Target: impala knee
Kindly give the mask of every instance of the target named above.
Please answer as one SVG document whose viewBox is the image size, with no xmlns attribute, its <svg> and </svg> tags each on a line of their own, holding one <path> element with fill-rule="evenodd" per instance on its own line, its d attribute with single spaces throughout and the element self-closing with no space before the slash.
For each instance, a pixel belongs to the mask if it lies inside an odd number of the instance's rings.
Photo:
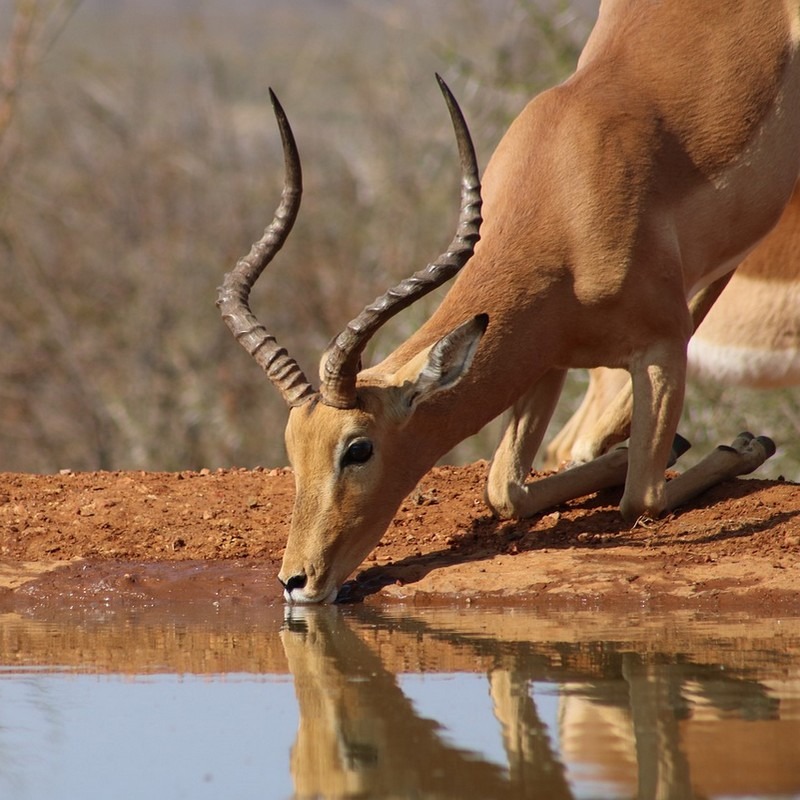
<svg viewBox="0 0 800 800">
<path fill-rule="evenodd" d="M 665 480 L 663 478 L 648 486 L 630 486 L 630 480 L 626 486 L 620 505 L 620 513 L 625 521 L 632 524 L 641 518 L 658 519 L 664 512 L 667 504 Z"/>
<path fill-rule="evenodd" d="M 521 516 L 521 504 L 525 494 L 523 486 L 517 483 L 506 480 L 492 480 L 491 474 L 484 487 L 484 502 L 496 517 L 503 519 L 509 519 Z"/>
</svg>

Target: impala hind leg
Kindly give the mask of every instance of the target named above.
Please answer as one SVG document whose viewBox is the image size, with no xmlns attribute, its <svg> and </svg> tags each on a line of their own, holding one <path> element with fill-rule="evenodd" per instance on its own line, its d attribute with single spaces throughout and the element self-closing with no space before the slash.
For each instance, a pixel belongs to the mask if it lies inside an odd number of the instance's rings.
<svg viewBox="0 0 800 800">
<path fill-rule="evenodd" d="M 628 469 L 620 510 L 624 519 L 633 522 L 643 516 L 655 518 L 662 514 L 667 505 L 665 471 L 682 410 L 686 375 L 686 348 L 683 342 L 663 342 L 652 347 L 635 359 L 630 368 L 632 381 L 633 403 Z"/>
<path fill-rule="evenodd" d="M 591 409 L 596 414 L 594 423 L 584 424 L 581 430 L 575 434 L 570 453 L 570 460 L 576 464 L 586 463 L 609 451 L 612 447 L 628 438 L 630 433 L 633 403 L 633 396 L 630 378 L 625 370 L 613 370 L 605 369 L 599 379 L 607 385 L 601 387 L 607 394 L 611 394 L 613 399 L 604 406 L 596 402 Z"/>
<path fill-rule="evenodd" d="M 589 382 L 586 393 L 579 407 L 569 420 L 547 446 L 544 467 L 548 469 L 556 469 L 566 463 L 582 463 L 604 453 L 608 448 L 597 444 L 591 433 L 599 424 L 599 420 L 602 414 L 612 403 L 621 389 L 629 384 L 629 377 L 625 370 L 599 367 L 591 370 L 589 374 Z M 629 415 L 625 421 L 626 429 L 630 420 Z M 605 440 L 601 433 L 600 440 Z M 585 458 L 584 453 L 591 454 Z"/>
<path fill-rule="evenodd" d="M 530 498 L 525 484 L 534 459 L 560 395 L 566 374 L 565 370 L 550 370 L 529 391 L 512 406 L 502 437 L 493 458 L 485 490 L 485 501 L 497 516 L 504 518 L 529 516 L 540 509 L 530 507 Z"/>
</svg>

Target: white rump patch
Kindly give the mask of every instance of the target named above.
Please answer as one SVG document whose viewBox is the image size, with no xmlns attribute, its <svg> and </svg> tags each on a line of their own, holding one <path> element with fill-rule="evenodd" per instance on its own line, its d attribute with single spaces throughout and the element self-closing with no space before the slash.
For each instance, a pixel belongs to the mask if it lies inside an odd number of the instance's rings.
<svg viewBox="0 0 800 800">
<path fill-rule="evenodd" d="M 756 388 L 783 388 L 800 384 L 800 349 L 770 350 L 713 344 L 694 337 L 690 341 L 688 350 L 689 362 L 689 375 L 694 378 L 718 382 L 724 385 L 735 385 Z"/>
</svg>

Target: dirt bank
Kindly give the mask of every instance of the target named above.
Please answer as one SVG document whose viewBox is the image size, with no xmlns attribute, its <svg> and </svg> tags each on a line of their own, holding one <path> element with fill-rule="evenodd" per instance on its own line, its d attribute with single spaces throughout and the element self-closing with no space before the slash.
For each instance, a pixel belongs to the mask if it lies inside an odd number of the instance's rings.
<svg viewBox="0 0 800 800">
<path fill-rule="evenodd" d="M 486 463 L 434 469 L 402 506 L 384 538 L 342 594 L 350 601 L 517 603 L 561 608 L 622 607 L 745 609 L 778 615 L 800 613 L 800 487 L 792 482 L 733 480 L 707 493 L 693 505 L 646 528 L 625 526 L 616 511 L 619 492 L 602 492 L 523 522 L 498 522 L 489 515 L 481 499 Z M 7 608 L 35 605 L 142 603 L 206 598 L 217 602 L 280 603 L 276 575 L 287 533 L 293 495 L 293 479 L 289 469 L 167 473 L 129 472 L 46 475 L 0 474 L 0 606 Z"/>
</svg>

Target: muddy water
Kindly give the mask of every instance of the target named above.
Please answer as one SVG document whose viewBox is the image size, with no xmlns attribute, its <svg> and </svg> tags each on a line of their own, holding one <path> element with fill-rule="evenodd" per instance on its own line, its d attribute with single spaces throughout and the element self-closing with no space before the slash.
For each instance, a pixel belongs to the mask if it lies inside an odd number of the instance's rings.
<svg viewBox="0 0 800 800">
<path fill-rule="evenodd" d="M 50 609 L 0 615 L 0 798 L 288 798 L 292 797 L 569 798 L 800 798 L 800 619 L 703 618 L 686 614 L 607 616 L 594 612 L 541 614 L 521 610 L 332 608 L 285 615 L 282 607 L 201 602 L 128 610 L 113 608 Z"/>
</svg>

